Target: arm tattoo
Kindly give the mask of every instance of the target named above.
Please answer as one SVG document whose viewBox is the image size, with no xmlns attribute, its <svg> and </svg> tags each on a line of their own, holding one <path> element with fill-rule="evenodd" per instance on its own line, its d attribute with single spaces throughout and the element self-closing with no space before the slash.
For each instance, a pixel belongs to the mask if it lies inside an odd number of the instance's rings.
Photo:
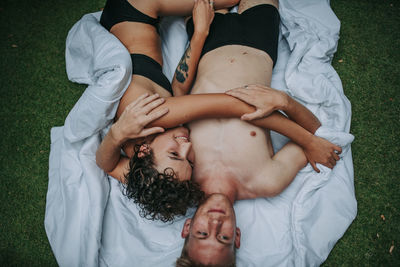
<svg viewBox="0 0 400 267">
<path fill-rule="evenodd" d="M 190 43 L 189 46 L 186 51 L 184 55 L 182 57 L 179 63 L 175 73 L 177 81 L 181 83 L 184 83 L 188 77 L 188 73 L 189 67 L 186 60 L 190 58 L 191 48 Z"/>
</svg>

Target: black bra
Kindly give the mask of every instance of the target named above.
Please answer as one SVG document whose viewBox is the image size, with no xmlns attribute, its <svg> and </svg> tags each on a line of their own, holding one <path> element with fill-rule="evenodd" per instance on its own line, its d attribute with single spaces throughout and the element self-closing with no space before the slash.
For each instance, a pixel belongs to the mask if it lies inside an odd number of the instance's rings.
<svg viewBox="0 0 400 267">
<path fill-rule="evenodd" d="M 100 20 L 101 25 L 105 27 L 109 31 L 115 24 L 126 21 L 139 22 L 152 25 L 158 29 L 159 18 L 154 18 L 147 15 L 141 12 L 134 7 L 126 0 L 107 0 L 106 4 L 102 13 Z"/>
<path fill-rule="evenodd" d="M 140 75 L 145 77 L 151 80 L 159 85 L 172 94 L 173 94 L 171 84 L 167 78 L 162 71 L 162 68 L 160 64 L 150 57 L 142 54 L 131 54 L 132 64 L 133 69 L 132 74 Z"/>
</svg>

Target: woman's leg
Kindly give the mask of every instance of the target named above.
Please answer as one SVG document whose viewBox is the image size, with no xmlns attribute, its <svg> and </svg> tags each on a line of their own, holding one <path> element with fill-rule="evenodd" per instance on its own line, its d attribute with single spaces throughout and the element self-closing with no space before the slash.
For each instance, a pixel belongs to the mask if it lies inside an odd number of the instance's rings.
<svg viewBox="0 0 400 267">
<path fill-rule="evenodd" d="M 161 0 L 157 1 L 153 1 L 158 4 L 154 7 L 158 10 L 158 16 L 169 16 L 173 15 L 180 16 L 187 16 L 191 15 L 193 8 L 194 4 L 194 0 Z M 214 8 L 215 10 L 232 7 L 238 4 L 240 0 L 214 0 Z"/>
<path fill-rule="evenodd" d="M 238 9 L 238 13 L 241 13 L 248 9 L 258 5 L 265 4 L 269 4 L 275 6 L 277 9 L 278 7 L 278 0 L 241 0 Z"/>
</svg>

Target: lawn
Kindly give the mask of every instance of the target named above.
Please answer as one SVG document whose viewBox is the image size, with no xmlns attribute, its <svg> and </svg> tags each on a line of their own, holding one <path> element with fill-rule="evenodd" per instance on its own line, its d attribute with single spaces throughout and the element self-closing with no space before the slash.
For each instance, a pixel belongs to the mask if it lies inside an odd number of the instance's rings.
<svg viewBox="0 0 400 267">
<path fill-rule="evenodd" d="M 57 266 L 46 236 L 43 223 L 45 210 L 48 176 L 48 163 L 51 127 L 62 125 L 68 113 L 82 93 L 86 86 L 69 82 L 65 70 L 65 40 L 69 29 L 84 14 L 97 11 L 104 5 L 105 0 L 60 1 L 56 0 L 23 0 L 17 1 L 3 0 L 0 6 L 0 45 L 1 59 L 0 88 L 1 92 L 0 121 L 1 128 L 0 151 L 0 266 Z M 341 22 L 341 36 L 333 64 L 342 80 L 345 93 L 352 103 L 352 120 L 351 133 L 356 136 L 352 146 L 355 174 L 355 187 L 358 204 L 358 215 L 344 236 L 333 249 L 324 266 L 400 266 L 400 133 L 400 2 L 393 0 L 331 0 L 331 6 Z"/>
</svg>

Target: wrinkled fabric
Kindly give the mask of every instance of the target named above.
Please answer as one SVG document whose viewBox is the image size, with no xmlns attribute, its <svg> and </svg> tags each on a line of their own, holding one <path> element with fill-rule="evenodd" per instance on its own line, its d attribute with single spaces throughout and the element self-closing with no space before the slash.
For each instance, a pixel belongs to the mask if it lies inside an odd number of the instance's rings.
<svg viewBox="0 0 400 267">
<path fill-rule="evenodd" d="M 66 43 L 66 61 L 68 77 L 71 81 L 87 84 L 87 88 L 67 117 L 64 126 L 51 129 L 51 146 L 49 162 L 49 181 L 46 206 L 45 229 L 51 246 L 59 266 L 171 266 L 180 254 L 183 243 L 180 234 L 185 219 L 195 212 L 190 209 L 186 217 L 178 218 L 172 224 L 145 220 L 139 216 L 138 208 L 121 193 L 121 185 L 96 166 L 95 153 L 115 114 L 119 100 L 128 86 L 131 76 L 131 65 L 129 53 L 119 41 L 98 23 L 100 12 L 83 16 L 69 32 Z M 341 159 L 333 170 L 319 165 L 321 173 L 315 173 L 310 165 L 302 169 L 287 189 L 277 197 L 238 201 L 235 205 L 238 223 L 242 233 L 241 247 L 237 253 L 237 266 L 318 266 L 326 259 L 335 244 L 342 236 L 355 217 L 357 210 L 353 179 L 353 165 L 350 145 L 354 138 L 350 133 L 351 105 L 344 94 L 340 79 L 331 64 L 338 42 L 340 25 L 327 0 L 281 0 L 279 9 L 282 21 L 277 64 L 273 70 L 272 87 L 285 91 L 312 111 L 323 122 L 316 134 L 343 147 Z M 163 70 L 170 81 L 187 44 L 185 26 L 181 18 L 164 18 L 160 27 L 164 63 Z M 287 139 L 279 134 L 271 132 L 275 151 L 284 145 Z"/>
</svg>

